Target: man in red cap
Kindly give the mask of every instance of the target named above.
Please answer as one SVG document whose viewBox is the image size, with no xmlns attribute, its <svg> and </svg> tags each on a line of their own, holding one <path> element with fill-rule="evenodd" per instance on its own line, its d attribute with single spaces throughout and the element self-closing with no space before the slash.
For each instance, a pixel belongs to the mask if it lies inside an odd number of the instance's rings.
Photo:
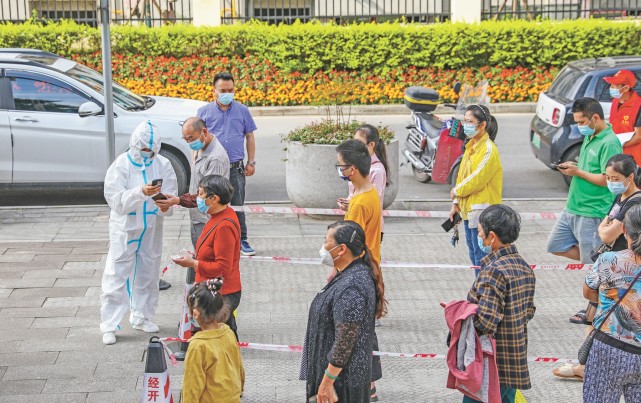
<svg viewBox="0 0 641 403">
<path fill-rule="evenodd" d="M 636 80 L 635 74 L 628 70 L 621 70 L 611 77 L 605 77 L 604 80 L 610 84 L 610 94 L 613 99 L 610 111 L 610 120 L 613 130 L 616 134 L 634 132 L 632 138 L 623 144 L 623 152 L 632 156 L 637 164 L 641 166 L 641 97 L 633 90 Z"/>
</svg>

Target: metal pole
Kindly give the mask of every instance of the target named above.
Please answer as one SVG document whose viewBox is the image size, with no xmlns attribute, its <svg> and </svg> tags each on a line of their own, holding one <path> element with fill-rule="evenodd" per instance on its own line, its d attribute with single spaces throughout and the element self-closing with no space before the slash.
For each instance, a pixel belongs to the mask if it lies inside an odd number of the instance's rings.
<svg viewBox="0 0 641 403">
<path fill-rule="evenodd" d="M 109 0 L 100 0 L 100 6 L 102 41 L 102 54 L 103 76 L 105 123 L 107 139 L 107 148 L 108 166 L 115 160 L 115 142 L 114 121 L 113 102 L 112 79 L 111 44 L 110 39 L 110 21 Z"/>
</svg>

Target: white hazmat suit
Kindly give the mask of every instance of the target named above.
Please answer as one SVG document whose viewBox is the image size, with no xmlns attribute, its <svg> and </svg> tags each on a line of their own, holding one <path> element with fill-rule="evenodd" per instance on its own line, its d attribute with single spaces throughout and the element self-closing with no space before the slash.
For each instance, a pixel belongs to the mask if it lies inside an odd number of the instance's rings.
<svg viewBox="0 0 641 403">
<path fill-rule="evenodd" d="M 154 132 L 154 127 L 148 120 L 138 125 L 131 137 L 128 152 L 118 156 L 107 172 L 104 185 L 104 196 L 111 210 L 109 224 L 110 245 L 102 281 L 101 310 L 101 332 L 115 332 L 128 310 L 131 310 L 130 319 L 131 324 L 139 326 L 154 318 L 159 296 L 159 280 L 163 240 L 163 217 L 173 214 L 171 209 L 164 213 L 158 209 L 151 197 L 144 194 L 142 190 L 143 185 L 150 184 L 155 179 L 163 179 L 161 193 L 176 194 L 177 188 L 177 179 L 171 163 L 159 154 L 161 146 L 160 135 Z M 151 159 L 143 158 L 140 153 L 143 148 L 150 148 L 155 153 Z"/>
</svg>

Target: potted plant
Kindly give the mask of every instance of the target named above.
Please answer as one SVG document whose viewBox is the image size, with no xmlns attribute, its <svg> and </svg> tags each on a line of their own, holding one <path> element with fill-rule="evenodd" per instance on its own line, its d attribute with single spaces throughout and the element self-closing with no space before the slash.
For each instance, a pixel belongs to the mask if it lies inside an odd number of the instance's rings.
<svg viewBox="0 0 641 403">
<path fill-rule="evenodd" d="M 355 130 L 366 122 L 352 121 L 350 113 L 344 114 L 342 105 L 337 104 L 332 106 L 326 106 L 326 116 L 321 120 L 310 123 L 287 134 L 283 140 L 287 143 L 286 152 L 286 185 L 288 197 L 296 207 L 323 208 L 337 208 L 336 200 L 340 197 L 346 197 L 348 193 L 347 183 L 339 178 L 335 167 L 336 161 L 336 146 L 345 140 L 352 138 Z M 399 147 L 398 140 L 394 140 L 394 133 L 386 127 L 378 127 L 379 134 L 386 143 L 389 168 L 388 179 L 384 200 L 384 208 L 388 207 L 395 200 L 398 190 Z"/>
</svg>

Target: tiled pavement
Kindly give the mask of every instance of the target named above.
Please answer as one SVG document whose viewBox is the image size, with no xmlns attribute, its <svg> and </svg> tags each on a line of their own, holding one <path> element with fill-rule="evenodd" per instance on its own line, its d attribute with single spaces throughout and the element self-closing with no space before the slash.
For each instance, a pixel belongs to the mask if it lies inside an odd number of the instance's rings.
<svg viewBox="0 0 641 403">
<path fill-rule="evenodd" d="M 103 347 L 98 326 L 100 283 L 108 241 L 108 208 L 99 206 L 13 209 L 0 209 L 0 392 L 0 402 L 132 402 L 141 400 L 141 385 L 144 367 L 143 358 L 148 336 L 132 329 L 125 320 L 116 345 Z M 464 298 L 473 278 L 473 272 L 464 270 L 391 268 L 384 271 L 390 310 L 378 332 L 381 351 L 444 353 L 446 328 L 438 302 Z M 303 344 L 308 305 L 325 280 L 325 269 L 319 267 L 242 261 L 243 296 L 238 315 L 240 339 L 259 343 Z M 568 323 L 567 317 L 585 304 L 581 295 L 582 272 L 537 271 L 536 315 L 530 325 L 529 355 L 574 358 L 583 337 L 583 328 Z M 439 219 L 387 219 L 383 258 L 394 261 L 467 264 L 466 246 L 451 247 L 448 235 L 442 232 Z M 445 388 L 447 370 L 444 361 L 432 360 L 383 358 L 384 377 L 377 385 L 383 402 L 459 402 L 460 394 Z M 248 216 L 250 239 L 259 255 L 316 257 L 330 219 L 262 214 Z M 300 354 L 243 350 L 247 377 L 244 402 L 304 402 L 304 382 L 297 380 Z M 550 373 L 554 365 L 531 363 L 533 389 L 524 393 L 529 402 L 581 402 L 581 383 L 554 379 Z M 169 291 L 162 291 L 156 320 L 163 336 L 176 336 L 182 294 L 183 270 L 172 267 L 165 276 L 173 285 Z M 530 263 L 564 262 L 545 253 L 545 242 L 553 221 L 524 221 L 518 248 Z M 164 236 L 165 258 L 189 244 L 189 222 L 184 210 L 176 210 L 174 216 L 166 219 Z M 519 212 L 561 211 L 564 202 L 551 202 L 510 202 Z M 177 397 L 180 391 L 183 367 L 170 368 L 172 386 Z M 444 210 L 447 206 L 441 203 L 398 205 L 393 208 Z"/>
</svg>

